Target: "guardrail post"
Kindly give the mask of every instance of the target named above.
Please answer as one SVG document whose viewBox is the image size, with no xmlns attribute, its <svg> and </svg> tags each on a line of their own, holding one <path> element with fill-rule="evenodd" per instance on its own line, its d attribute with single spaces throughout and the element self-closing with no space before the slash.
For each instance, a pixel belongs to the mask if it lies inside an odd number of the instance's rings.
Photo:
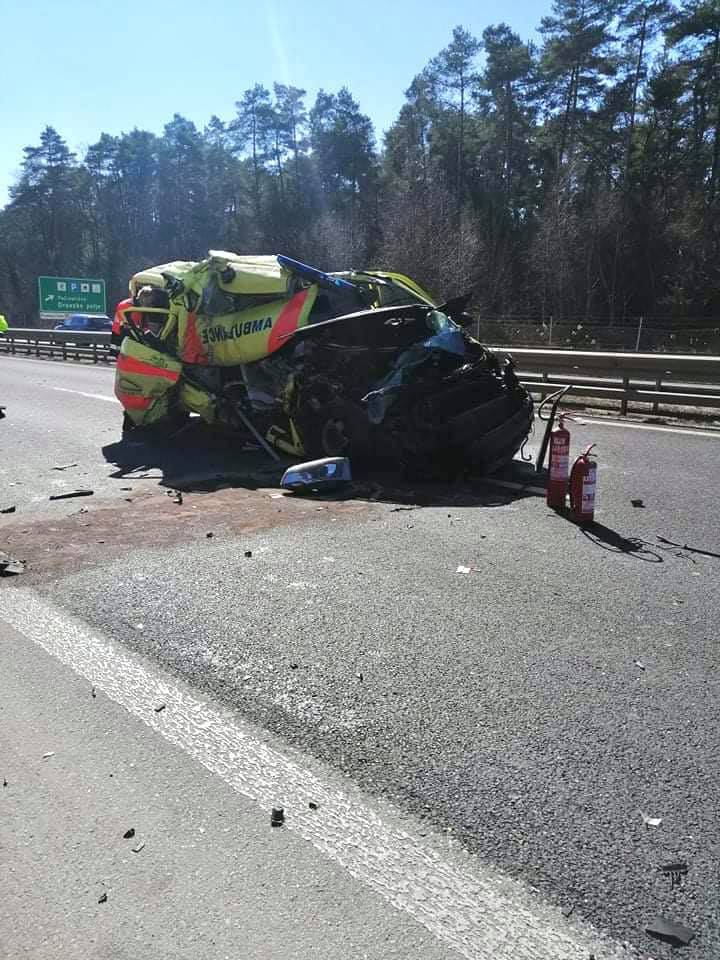
<svg viewBox="0 0 720 960">
<path fill-rule="evenodd" d="M 93 354 L 93 361 L 96 365 L 98 361 L 97 352 L 97 344 L 94 340 L 92 344 Z"/>
<path fill-rule="evenodd" d="M 655 384 L 655 388 L 657 392 L 662 392 L 662 377 L 661 375 L 656 378 Z M 653 403 L 651 410 L 652 414 L 657 414 L 659 411 L 659 400 L 656 399 Z"/>
<path fill-rule="evenodd" d="M 35 346 L 36 348 L 35 353 L 36 357 L 40 358 L 40 342 L 39 338 L 36 338 L 35 342 Z"/>
<path fill-rule="evenodd" d="M 621 416 L 626 416 L 628 403 L 627 396 L 627 392 L 629 388 L 629 377 L 624 375 L 622 382 L 624 394 L 621 400 L 621 409 L 620 407 Z"/>
<path fill-rule="evenodd" d="M 63 338 L 62 345 L 63 360 L 67 360 L 67 344 L 65 340 Z"/>
</svg>

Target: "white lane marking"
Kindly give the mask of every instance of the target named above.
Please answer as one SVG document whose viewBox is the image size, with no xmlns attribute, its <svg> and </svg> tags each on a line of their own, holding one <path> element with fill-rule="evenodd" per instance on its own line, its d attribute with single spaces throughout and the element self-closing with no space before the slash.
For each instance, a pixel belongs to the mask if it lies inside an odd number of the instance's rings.
<svg viewBox="0 0 720 960">
<path fill-rule="evenodd" d="M 67 369 L 69 362 L 62 361 L 58 358 L 39 358 L 27 356 L 13 355 L 5 353 L 0 353 L 0 363 L 6 358 L 13 363 L 26 363 L 42 365 L 49 370 L 59 370 Z M 85 372 L 114 372 L 115 368 L 114 364 L 92 363 L 87 363 L 83 364 L 79 362 L 75 365 L 75 369 Z"/>
<path fill-rule="evenodd" d="M 56 391 L 69 393 L 82 396 L 88 398 L 106 401 L 114 403 L 118 403 L 117 397 L 112 396 L 92 393 L 61 387 L 54 386 L 50 388 Z"/>
<path fill-rule="evenodd" d="M 594 419 L 583 416 L 581 425 L 587 424 L 649 431 L 671 433 L 689 436 L 696 436 L 713 439 L 720 439 L 720 430 L 714 430 L 710 428 L 706 430 L 679 427 L 675 427 L 600 419 Z"/>
<path fill-rule="evenodd" d="M 286 825 L 395 907 L 406 912 L 465 960 L 586 960 L 592 952 L 600 960 L 619 960 L 628 956 L 618 944 L 604 939 L 586 923 L 571 924 L 519 882 L 509 879 L 496 868 L 464 865 L 393 824 L 394 816 L 382 816 L 350 791 L 344 792 L 259 739 L 233 719 L 199 701 L 178 684 L 146 668 L 139 659 L 92 632 L 25 588 L 10 588 L 0 592 L 0 617 L 102 691 L 132 714 L 215 773 L 238 792 L 258 802 L 264 817 L 280 801 L 286 806 Z M 167 704 L 161 714 L 153 710 L 159 700 Z M 320 806 L 316 812 L 308 808 L 310 799 Z"/>
</svg>

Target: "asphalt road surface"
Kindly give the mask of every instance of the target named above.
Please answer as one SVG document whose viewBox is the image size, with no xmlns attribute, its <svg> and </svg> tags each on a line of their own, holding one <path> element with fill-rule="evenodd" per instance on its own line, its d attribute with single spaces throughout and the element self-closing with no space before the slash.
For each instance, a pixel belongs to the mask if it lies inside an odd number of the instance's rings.
<svg viewBox="0 0 720 960">
<path fill-rule="evenodd" d="M 558 933 L 584 922 L 643 957 L 670 957 L 671 947 L 649 937 L 644 929 L 659 915 L 687 926 L 696 936 L 680 955 L 702 960 L 720 956 L 720 898 L 718 656 L 720 538 L 714 481 L 720 452 L 720 432 L 597 422 L 571 425 L 573 453 L 594 440 L 599 459 L 598 525 L 585 532 L 546 508 L 543 499 L 484 484 L 432 486 L 367 485 L 355 500 L 321 502 L 279 497 L 260 455 L 190 444 L 160 449 L 119 443 L 119 408 L 112 403 L 112 371 L 8 358 L 0 361 L 0 397 L 9 410 L 0 427 L 1 494 L 18 512 L 2 518 L 2 548 L 29 561 L 26 575 L 0 584 L 6 619 L 13 620 L 14 598 L 31 596 L 140 655 L 143 661 L 182 680 L 284 744 L 406 815 L 420 843 L 442 835 L 479 870 L 501 871 L 554 911 Z M 92 486 L 92 498 L 48 502 L 48 493 Z M 686 862 L 687 873 L 674 885 L 662 866 Z M 166 496 L 165 487 L 185 489 L 182 504 Z"/>
</svg>

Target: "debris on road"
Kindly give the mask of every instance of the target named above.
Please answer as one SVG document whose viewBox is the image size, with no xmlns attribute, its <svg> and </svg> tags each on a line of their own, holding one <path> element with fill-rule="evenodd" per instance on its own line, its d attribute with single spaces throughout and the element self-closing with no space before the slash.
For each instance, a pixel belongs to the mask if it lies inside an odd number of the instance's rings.
<svg viewBox="0 0 720 960">
<path fill-rule="evenodd" d="M 51 751 L 44 753 L 42 759 L 45 760 L 53 756 L 54 756 L 55 752 L 54 751 Z"/>
<path fill-rule="evenodd" d="M 310 801 L 309 804 L 309 809 L 313 810 L 317 810 L 319 806 L 316 802 Z"/>
<path fill-rule="evenodd" d="M 213 538 L 214 535 L 213 532 L 209 532 L 207 533 L 206 534 L 206 538 L 209 539 Z"/>
<path fill-rule="evenodd" d="M 389 512 L 396 512 L 413 511 L 419 508 L 416 506 L 398 506 L 391 509 Z"/>
<path fill-rule="evenodd" d="M 245 558 L 252 558 L 252 551 L 248 550 L 246 550 L 244 554 Z"/>
<path fill-rule="evenodd" d="M 167 492 L 168 497 L 172 497 L 174 503 L 181 505 L 183 504 L 183 496 L 182 491 L 175 491 L 171 490 Z"/>
<path fill-rule="evenodd" d="M 131 848 L 133 853 L 138 853 L 142 851 L 142 850 L 145 846 L 145 842 L 141 841 Z"/>
<path fill-rule="evenodd" d="M 632 498 L 631 503 L 634 508 L 643 508 L 645 507 L 644 502 L 642 499 L 633 499 Z"/>
<path fill-rule="evenodd" d="M 0 550 L 0 576 L 9 575 L 18 575 L 24 573 L 26 568 L 26 562 L 23 560 L 19 560 Z"/>
<path fill-rule="evenodd" d="M 130 839 L 134 837 L 135 835 L 135 830 L 134 828 L 130 828 L 124 832 L 123 837 L 125 839 Z"/>
<path fill-rule="evenodd" d="M 106 902 L 107 902 L 108 896 L 107 898 L 107 894 L 104 890 L 103 892 L 98 899 L 98 904 L 102 904 Z"/>
<path fill-rule="evenodd" d="M 271 827 L 278 827 L 283 825 L 285 818 L 284 813 L 284 809 L 281 807 L 277 807 L 272 809 L 271 814 Z"/>
<path fill-rule="evenodd" d="M 8 786 L 8 782 L 6 778 L 4 776 L 3 779 L 3 786 L 4 788 Z"/>
<path fill-rule="evenodd" d="M 350 462 L 347 457 L 329 457 L 298 464 L 288 468 L 283 475 L 280 485 L 285 489 L 295 492 L 319 492 L 325 490 L 333 490 L 352 482 Z"/>
<path fill-rule="evenodd" d="M 669 540 L 661 536 L 657 535 L 657 539 L 662 544 L 677 548 L 683 551 L 716 559 L 720 559 L 720 553 L 700 549 L 692 547 L 686 544 L 682 545 Z"/>
<path fill-rule="evenodd" d="M 575 908 L 575 904 L 573 903 L 562 909 L 562 913 L 564 917 L 569 918 L 573 913 Z"/>
<path fill-rule="evenodd" d="M 673 862 L 662 865 L 660 869 L 663 874 L 670 877 L 671 885 L 671 890 L 678 886 L 682 886 L 683 878 L 687 875 L 689 868 L 687 862 Z"/>
<path fill-rule="evenodd" d="M 61 471 L 78 466 L 78 463 L 71 463 L 67 464 L 61 465 L 56 465 L 51 468 L 54 470 Z"/>
<path fill-rule="evenodd" d="M 66 493 L 51 495 L 49 498 L 50 501 L 62 500 L 72 498 L 89 496 L 94 494 L 94 490 L 90 489 L 83 489 Z"/>
<path fill-rule="evenodd" d="M 640 811 L 641 816 L 646 827 L 650 826 L 655 827 L 659 826 L 662 822 L 662 818 L 655 817 L 651 817 L 646 814 L 641 810 Z"/>
<path fill-rule="evenodd" d="M 92 698 L 96 698 L 96 688 L 93 686 L 91 690 L 91 694 Z"/>
<path fill-rule="evenodd" d="M 13 505 L 2 509 L 0 509 L 0 514 L 11 514 L 15 512 L 16 512 L 16 507 L 17 506 Z"/>
<path fill-rule="evenodd" d="M 455 573 L 462 574 L 470 574 L 473 568 L 469 566 L 458 565 Z"/>
<path fill-rule="evenodd" d="M 646 666 L 641 661 L 637 660 L 633 661 L 637 667 L 643 671 L 647 670 L 646 669 Z"/>
<path fill-rule="evenodd" d="M 672 946 L 684 946 L 690 943 L 695 935 L 693 931 L 683 925 L 658 916 L 653 922 L 646 927 L 646 931 L 650 936 L 668 943 Z"/>
<path fill-rule="evenodd" d="M 158 702 L 153 706 L 154 712 L 159 713 L 163 711 L 166 707 L 166 703 L 164 702 Z"/>
</svg>

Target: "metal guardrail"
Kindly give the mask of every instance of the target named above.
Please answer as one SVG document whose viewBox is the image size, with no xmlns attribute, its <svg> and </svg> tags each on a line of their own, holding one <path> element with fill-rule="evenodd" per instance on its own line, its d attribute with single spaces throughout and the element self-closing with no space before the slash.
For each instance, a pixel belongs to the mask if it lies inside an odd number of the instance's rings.
<svg viewBox="0 0 720 960">
<path fill-rule="evenodd" d="M 572 396 L 619 401 L 621 414 L 626 415 L 629 403 L 651 404 L 653 414 L 659 412 L 659 407 L 679 406 L 714 409 L 720 408 L 720 356 L 620 353 L 525 348 L 491 347 L 497 354 L 514 356 L 521 382 L 532 392 L 544 396 L 567 384 L 573 385 Z M 110 334 L 106 332 L 82 332 L 10 328 L 0 339 L 0 352 L 13 355 L 89 360 L 95 363 L 114 361 L 110 349 Z"/>
<path fill-rule="evenodd" d="M 44 357 L 60 357 L 64 360 L 71 359 L 90 360 L 95 363 L 106 362 L 115 359 L 110 352 L 110 332 L 87 332 L 67 330 L 44 330 L 29 328 L 11 328 L 0 336 L 0 352 L 12 355 Z"/>
<path fill-rule="evenodd" d="M 720 357 L 701 355 L 647 354 L 519 348 L 493 347 L 498 354 L 512 355 L 516 362 L 518 377 L 530 391 L 544 396 L 568 384 L 573 385 L 571 396 L 619 401 L 621 415 L 626 415 L 629 403 L 651 404 L 652 413 L 658 413 L 660 405 L 720 409 Z"/>
</svg>

